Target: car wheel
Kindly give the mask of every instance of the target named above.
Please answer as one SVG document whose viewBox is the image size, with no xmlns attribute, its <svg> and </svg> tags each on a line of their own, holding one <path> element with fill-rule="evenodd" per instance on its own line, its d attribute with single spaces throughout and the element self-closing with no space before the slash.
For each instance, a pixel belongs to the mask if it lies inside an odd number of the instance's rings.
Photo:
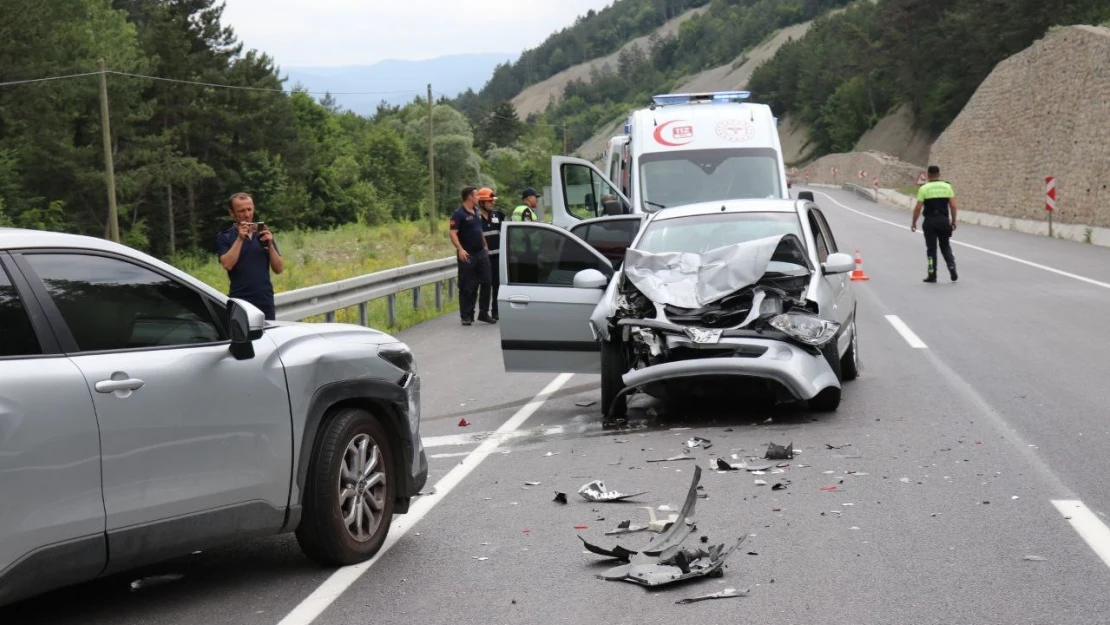
<svg viewBox="0 0 1110 625">
<path fill-rule="evenodd" d="M 827 412 L 834 411 L 838 408 L 841 398 L 841 389 L 836 387 L 830 387 L 825 389 L 808 401 L 809 406 L 811 410 L 822 412 Z"/>
<path fill-rule="evenodd" d="M 861 369 L 860 364 L 858 346 L 858 328 L 854 318 L 851 327 L 852 335 L 849 348 L 845 354 L 841 361 L 841 381 L 850 381 L 856 379 L 859 375 Z"/>
<path fill-rule="evenodd" d="M 620 342 L 601 341 L 601 408 L 603 416 L 603 421 L 623 420 L 627 412 L 627 395 L 619 395 L 624 388 L 623 375 L 627 370 L 626 359 Z"/>
<path fill-rule="evenodd" d="M 344 566 L 364 561 L 374 556 L 384 543 L 392 519 L 396 487 L 393 449 L 385 430 L 374 416 L 361 408 L 347 408 L 341 410 L 326 422 L 311 459 L 303 497 L 303 515 L 295 536 L 308 558 L 329 566 Z"/>
</svg>

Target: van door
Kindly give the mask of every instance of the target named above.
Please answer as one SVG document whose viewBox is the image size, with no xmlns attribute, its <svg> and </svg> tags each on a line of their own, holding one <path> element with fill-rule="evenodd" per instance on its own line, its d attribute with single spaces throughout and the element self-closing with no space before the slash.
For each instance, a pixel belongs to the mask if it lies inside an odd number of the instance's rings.
<svg viewBox="0 0 1110 625">
<path fill-rule="evenodd" d="M 586 160 L 569 157 L 556 156 L 551 159 L 553 224 L 562 228 L 568 228 L 584 220 L 603 216 L 629 214 L 633 213 L 631 202 L 596 166 Z"/>
</svg>

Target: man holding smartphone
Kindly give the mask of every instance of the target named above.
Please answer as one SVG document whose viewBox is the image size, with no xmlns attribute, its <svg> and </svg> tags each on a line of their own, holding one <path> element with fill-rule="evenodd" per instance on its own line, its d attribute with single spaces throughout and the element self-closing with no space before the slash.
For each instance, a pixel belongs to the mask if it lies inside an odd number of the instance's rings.
<svg viewBox="0 0 1110 625">
<path fill-rule="evenodd" d="M 263 222 L 254 222 L 254 205 L 252 197 L 245 193 L 235 193 L 229 200 L 229 213 L 235 224 L 230 228 L 217 234 L 217 253 L 222 266 L 228 273 L 230 282 L 229 297 L 247 301 L 259 308 L 268 320 L 275 320 L 274 292 L 270 276 L 271 269 L 275 274 L 283 273 L 284 263 L 272 234 Z"/>
</svg>

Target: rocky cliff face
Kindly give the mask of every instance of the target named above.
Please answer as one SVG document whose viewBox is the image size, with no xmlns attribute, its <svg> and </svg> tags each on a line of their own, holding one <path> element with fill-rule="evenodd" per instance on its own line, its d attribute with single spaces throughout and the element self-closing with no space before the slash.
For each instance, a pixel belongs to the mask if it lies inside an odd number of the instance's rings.
<svg viewBox="0 0 1110 625">
<path fill-rule="evenodd" d="M 979 88 L 962 112 L 931 147 L 930 161 L 941 166 L 942 176 L 954 185 L 960 207 L 1015 218 L 1045 219 L 1045 176 L 1055 176 L 1057 187 L 1056 222 L 1110 227 L 1110 28 L 1074 26 L 1053 31 L 1029 48 L 999 64 Z"/>
</svg>

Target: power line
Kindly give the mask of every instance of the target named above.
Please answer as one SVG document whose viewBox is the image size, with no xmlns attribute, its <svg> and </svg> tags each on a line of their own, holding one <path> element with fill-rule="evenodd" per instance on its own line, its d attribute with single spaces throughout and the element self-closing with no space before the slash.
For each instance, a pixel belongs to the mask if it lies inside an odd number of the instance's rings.
<svg viewBox="0 0 1110 625">
<path fill-rule="evenodd" d="M 297 90 L 289 89 L 269 88 L 222 84 L 161 77 L 111 70 L 107 70 L 103 73 L 127 77 L 167 82 L 181 84 L 238 90 L 277 93 L 293 93 Z M 0 82 L 0 87 L 12 86 L 93 76 L 102 74 L 98 71 L 23 80 Z M 311 95 L 384 95 L 406 93 L 422 93 L 422 89 L 408 89 L 404 90 L 382 91 L 337 92 L 327 91 L 322 92 L 314 91 L 301 91 Z"/>
<path fill-rule="evenodd" d="M 93 76 L 100 74 L 100 72 L 86 72 L 88 73 L 83 73 L 57 76 L 23 80 L 0 82 L 0 87 L 36 83 L 82 77 Z"/>
</svg>

